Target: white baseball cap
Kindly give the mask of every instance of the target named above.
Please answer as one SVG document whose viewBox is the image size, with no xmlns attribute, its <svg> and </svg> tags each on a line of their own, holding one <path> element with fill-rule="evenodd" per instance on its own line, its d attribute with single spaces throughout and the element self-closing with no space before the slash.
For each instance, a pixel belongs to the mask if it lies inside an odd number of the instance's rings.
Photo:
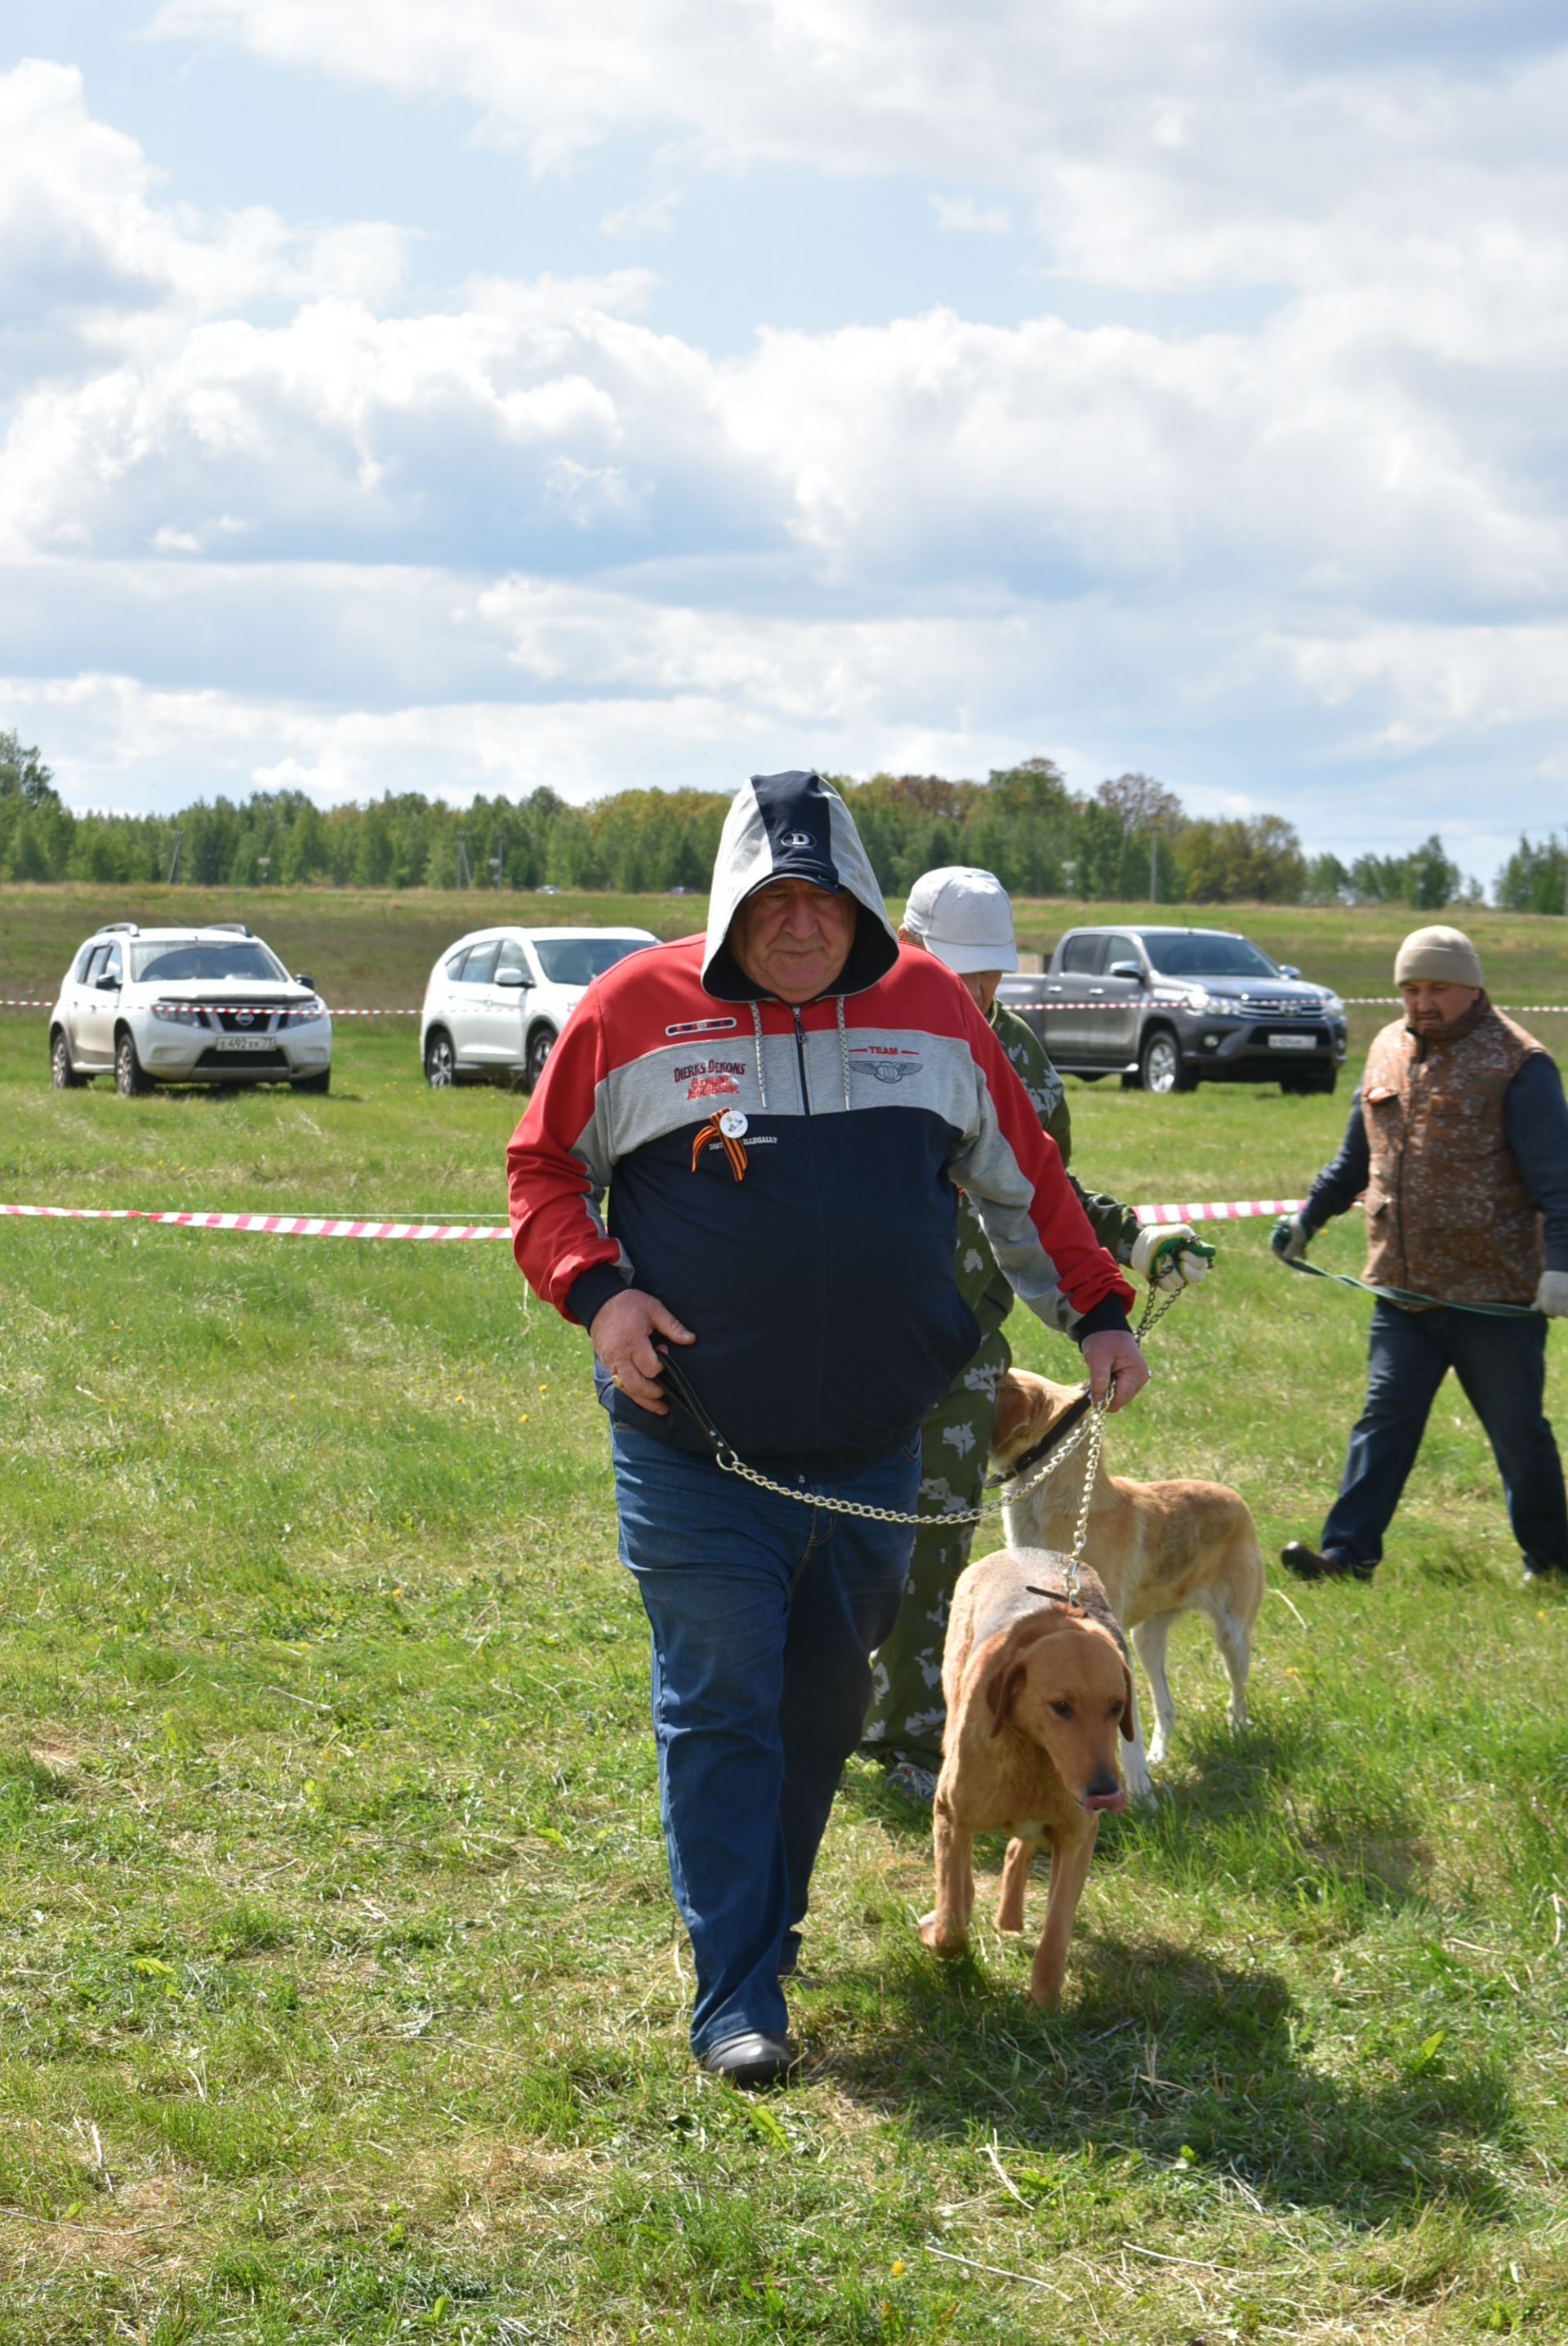
<svg viewBox="0 0 1568 2346">
<path fill-rule="evenodd" d="M 988 971 L 1014 972 L 1018 966 L 1010 898 L 993 872 L 975 867 L 950 866 L 929 871 L 913 883 L 901 924 L 950 969 L 961 975 Z"/>
</svg>

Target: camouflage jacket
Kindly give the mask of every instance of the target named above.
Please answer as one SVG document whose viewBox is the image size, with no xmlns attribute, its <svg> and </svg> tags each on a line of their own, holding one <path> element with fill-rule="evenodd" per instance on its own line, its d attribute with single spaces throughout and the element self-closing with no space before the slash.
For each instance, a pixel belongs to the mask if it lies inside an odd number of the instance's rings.
<svg viewBox="0 0 1568 2346">
<path fill-rule="evenodd" d="M 988 1016 L 1003 1053 L 1022 1081 L 1043 1127 L 1056 1146 L 1064 1167 L 1070 1167 L 1072 1146 L 1071 1113 L 1061 1077 L 1030 1025 L 998 1001 Z M 983 1335 L 990 1335 L 1002 1325 L 1013 1306 L 1013 1291 L 996 1263 L 974 1211 L 960 1192 L 955 1272 L 960 1293 L 978 1319 Z M 1139 1227 L 1134 1209 L 1105 1196 L 1086 1192 L 1075 1179 L 1071 1181 L 1098 1240 L 1123 1266 L 1129 1263 Z"/>
</svg>

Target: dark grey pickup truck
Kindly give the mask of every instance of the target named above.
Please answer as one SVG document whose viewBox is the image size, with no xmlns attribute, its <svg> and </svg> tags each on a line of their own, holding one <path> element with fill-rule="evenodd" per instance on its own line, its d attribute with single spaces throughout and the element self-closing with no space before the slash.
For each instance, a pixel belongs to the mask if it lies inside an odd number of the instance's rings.
<svg viewBox="0 0 1568 2346">
<path fill-rule="evenodd" d="M 1001 998 L 1036 1031 L 1056 1066 L 1091 1080 L 1115 1073 L 1129 1086 L 1161 1094 L 1188 1089 L 1201 1081 L 1278 1081 L 1286 1093 L 1333 1092 L 1346 1050 L 1346 1008 L 1338 995 L 1275 964 L 1245 936 L 1225 931 L 1152 926 L 1071 929 L 1059 940 L 1044 975 L 1006 975 L 999 987 Z"/>
</svg>

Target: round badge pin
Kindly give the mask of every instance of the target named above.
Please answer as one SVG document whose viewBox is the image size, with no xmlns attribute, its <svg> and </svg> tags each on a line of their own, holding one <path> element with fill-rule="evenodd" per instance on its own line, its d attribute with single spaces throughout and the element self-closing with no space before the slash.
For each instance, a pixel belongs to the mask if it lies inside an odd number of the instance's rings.
<svg viewBox="0 0 1568 2346">
<path fill-rule="evenodd" d="M 748 1127 L 748 1119 L 744 1112 L 737 1109 L 732 1109 L 723 1113 L 719 1120 L 719 1130 L 724 1137 L 738 1140 L 744 1137 Z"/>
</svg>

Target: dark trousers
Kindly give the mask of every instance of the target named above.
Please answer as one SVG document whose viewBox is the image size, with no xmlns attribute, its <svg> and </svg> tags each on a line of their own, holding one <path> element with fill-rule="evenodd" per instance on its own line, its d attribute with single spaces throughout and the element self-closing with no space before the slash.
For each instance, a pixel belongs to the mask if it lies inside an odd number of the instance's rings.
<svg viewBox="0 0 1568 2346">
<path fill-rule="evenodd" d="M 1488 1435 L 1503 1485 L 1512 1529 L 1526 1563 L 1541 1570 L 1568 1568 L 1568 1514 L 1560 1455 L 1543 1409 L 1547 1321 L 1541 1316 L 1508 1320 L 1448 1309 L 1412 1312 L 1379 1300 L 1371 1320 L 1367 1393 L 1363 1411 L 1350 1436 L 1339 1494 L 1323 1526 L 1319 1546 L 1361 1565 L 1375 1566 L 1382 1555 L 1382 1539 L 1415 1461 L 1433 1401 L 1451 1367 Z"/>
<path fill-rule="evenodd" d="M 664 1824 L 672 1889 L 691 1941 L 697 1987 L 690 2035 L 696 2053 L 749 2030 L 783 2035 L 788 2018 L 780 1974 L 792 1969 L 811 1872 L 844 1763 L 859 1739 L 871 1688 L 870 1653 L 886 1639 L 898 1613 L 913 1534 L 910 1527 L 829 1513 L 755 1489 L 705 1460 L 618 1424 L 611 1432 L 622 1559 L 636 1576 L 652 1632 L 652 1693 Z M 877 1509 L 912 1512 L 920 1478 L 919 1440 L 850 1480 L 822 1479 L 813 1486 Z"/>
</svg>

